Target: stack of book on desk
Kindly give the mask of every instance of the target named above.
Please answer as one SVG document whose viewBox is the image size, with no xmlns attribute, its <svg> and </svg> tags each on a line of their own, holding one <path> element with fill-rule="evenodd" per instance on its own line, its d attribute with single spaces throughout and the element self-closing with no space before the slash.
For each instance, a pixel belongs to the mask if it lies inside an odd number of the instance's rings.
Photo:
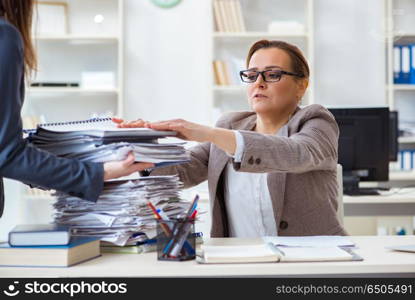
<svg viewBox="0 0 415 300">
<path fill-rule="evenodd" d="M 9 242 L 0 243 L 0 266 L 48 267 L 68 267 L 100 256 L 100 243 L 99 239 L 92 237 L 71 237 L 70 228 L 63 226 L 59 226 L 52 224 L 22 224 L 14 227 L 9 234 Z"/>
<path fill-rule="evenodd" d="M 149 201 L 168 216 L 173 217 L 184 212 L 190 204 L 181 200 L 179 196 L 182 185 L 177 176 L 160 176 L 158 177 L 138 177 L 134 179 L 123 179 L 106 182 L 102 193 L 96 203 L 87 201 L 61 193 L 56 193 L 57 201 L 54 205 L 56 212 L 54 219 L 55 224 L 67 225 L 71 227 L 75 236 L 99 237 L 103 241 L 123 246 L 140 242 L 155 235 L 155 222 L 154 217 L 147 205 Z M 41 124 L 35 129 L 26 131 L 29 135 L 29 140 L 33 146 L 52 153 L 58 156 L 86 161 L 99 162 L 118 161 L 126 158 L 129 152 L 133 152 L 137 161 L 154 163 L 156 167 L 183 163 L 189 161 L 189 155 L 184 147 L 184 143 L 159 143 L 159 138 L 174 137 L 177 133 L 170 131 L 157 131 L 145 128 L 117 128 L 110 118 L 88 120 L 57 123 Z"/>
<path fill-rule="evenodd" d="M 182 185 L 177 176 L 152 176 L 126 180 L 113 180 L 105 183 L 103 191 L 97 202 L 86 201 L 79 198 L 56 192 L 57 200 L 54 206 L 55 210 L 54 223 L 70 226 L 75 236 L 91 236 L 98 237 L 103 241 L 118 245 L 133 245 L 155 236 L 155 228 L 156 224 L 152 211 L 147 207 L 148 200 L 169 217 L 173 217 L 185 212 L 189 205 L 187 201 L 181 200 L 179 195 Z"/>
</svg>

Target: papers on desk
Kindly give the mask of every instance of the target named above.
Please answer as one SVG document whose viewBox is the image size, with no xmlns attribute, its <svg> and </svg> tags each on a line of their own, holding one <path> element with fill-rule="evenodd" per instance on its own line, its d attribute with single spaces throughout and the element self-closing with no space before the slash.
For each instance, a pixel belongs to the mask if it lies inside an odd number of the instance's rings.
<svg viewBox="0 0 415 300">
<path fill-rule="evenodd" d="M 321 246 L 317 247 L 305 246 L 277 246 L 272 243 L 267 242 L 257 243 L 256 244 L 248 243 L 244 240 L 235 239 L 225 245 L 212 244 L 202 245 L 201 250 L 197 258 L 197 262 L 202 263 L 248 263 L 271 262 L 310 262 L 343 261 L 359 261 L 363 259 L 354 253 L 350 248 L 339 247 L 335 246 Z"/>
<path fill-rule="evenodd" d="M 147 205 L 147 201 L 151 201 L 156 207 L 160 209 L 170 218 L 186 212 L 190 203 L 180 199 L 179 194 L 182 184 L 177 176 L 157 176 L 125 180 L 113 180 L 104 184 L 104 190 L 96 203 L 59 193 L 56 194 L 57 200 L 54 206 L 56 212 L 54 216 L 54 222 L 61 225 L 67 225 L 71 227 L 73 236 L 91 236 L 98 237 L 102 240 L 117 245 L 131 245 L 155 236 L 155 229 L 156 223 L 153 214 Z"/>
</svg>

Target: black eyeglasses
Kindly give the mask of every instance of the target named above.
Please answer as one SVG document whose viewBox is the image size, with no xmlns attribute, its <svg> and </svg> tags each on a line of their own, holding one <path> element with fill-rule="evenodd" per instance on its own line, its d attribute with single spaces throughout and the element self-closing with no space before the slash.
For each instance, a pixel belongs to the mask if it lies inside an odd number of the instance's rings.
<svg viewBox="0 0 415 300">
<path fill-rule="evenodd" d="M 293 76 L 301 78 L 305 76 L 298 74 L 278 69 L 276 70 L 268 70 L 262 71 L 246 70 L 240 71 L 240 77 L 242 81 L 248 83 L 252 83 L 256 82 L 257 79 L 260 74 L 265 82 L 276 82 L 280 81 L 281 77 L 285 75 Z"/>
</svg>

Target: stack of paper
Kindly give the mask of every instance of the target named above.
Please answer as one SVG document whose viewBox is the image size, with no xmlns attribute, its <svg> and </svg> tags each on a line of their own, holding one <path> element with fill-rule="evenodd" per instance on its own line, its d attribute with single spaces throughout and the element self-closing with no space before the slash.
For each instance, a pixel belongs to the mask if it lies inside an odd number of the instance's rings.
<svg viewBox="0 0 415 300">
<path fill-rule="evenodd" d="M 153 212 L 146 206 L 149 200 L 168 217 L 173 217 L 186 211 L 189 203 L 180 200 L 179 193 L 182 188 L 182 184 L 177 176 L 125 178 L 104 183 L 104 189 L 96 203 L 57 192 L 57 201 L 54 205 L 56 212 L 54 219 L 55 223 L 70 226 L 74 235 L 99 237 L 103 241 L 119 245 L 133 244 L 138 241 L 142 241 L 155 236 L 155 223 Z M 189 161 L 189 156 L 183 143 L 159 143 L 157 139 L 177 135 L 173 131 L 157 131 L 145 128 L 117 128 L 110 118 L 79 121 L 43 124 L 39 125 L 36 130 L 29 132 L 29 139 L 34 146 L 62 157 L 77 159 L 82 161 L 103 162 L 124 160 L 129 152 L 133 152 L 137 161 L 149 162 L 154 163 L 156 167 L 181 163 Z"/>
<path fill-rule="evenodd" d="M 118 245 L 131 245 L 155 236 L 155 228 L 156 224 L 153 214 L 146 204 L 150 201 L 170 218 L 185 213 L 189 206 L 189 202 L 181 201 L 179 195 L 182 185 L 177 176 L 153 176 L 127 180 L 115 180 L 105 183 L 103 192 L 96 203 L 57 193 L 57 200 L 54 206 L 56 211 L 54 222 L 61 225 L 67 225 L 72 228 L 73 236 L 93 236 L 98 237 L 103 241 L 109 242 Z"/>
<path fill-rule="evenodd" d="M 101 162 L 105 162 L 125 159 L 129 152 L 133 152 L 137 161 L 148 162 L 154 163 L 158 166 L 162 166 L 186 162 L 190 159 L 184 147 L 184 143 L 159 143 L 158 139 L 176 135 L 176 133 L 171 131 L 157 131 L 145 128 L 118 128 L 110 119 L 106 118 L 104 119 L 98 119 L 50 124 L 41 124 L 37 129 L 32 131 L 29 138 L 32 145 L 36 147 L 62 157 L 75 158 L 86 161 Z"/>
</svg>

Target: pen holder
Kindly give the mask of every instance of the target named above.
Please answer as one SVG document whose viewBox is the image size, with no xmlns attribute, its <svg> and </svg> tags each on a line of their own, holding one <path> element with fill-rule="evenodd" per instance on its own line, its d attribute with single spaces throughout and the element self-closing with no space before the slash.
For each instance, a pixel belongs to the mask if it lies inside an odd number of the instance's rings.
<svg viewBox="0 0 415 300">
<path fill-rule="evenodd" d="M 195 259 L 196 255 L 195 250 L 195 239 L 194 219 L 172 219 L 170 220 L 157 220 L 157 250 L 158 260 L 177 261 L 181 261 Z"/>
</svg>

